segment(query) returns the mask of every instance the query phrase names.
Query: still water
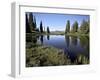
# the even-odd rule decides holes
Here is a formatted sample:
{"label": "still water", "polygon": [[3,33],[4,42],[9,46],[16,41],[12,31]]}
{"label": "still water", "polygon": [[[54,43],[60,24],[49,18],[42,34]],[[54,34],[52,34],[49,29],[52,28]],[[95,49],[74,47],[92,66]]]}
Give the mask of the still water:
{"label": "still water", "polygon": [[89,37],[87,36],[72,36],[58,35],[41,35],[38,40],[38,42],[42,44],[43,45],[56,47],[56,48],[64,50],[65,54],[68,55],[72,62],[74,62],[74,61],[78,55],[83,55],[89,59]]}

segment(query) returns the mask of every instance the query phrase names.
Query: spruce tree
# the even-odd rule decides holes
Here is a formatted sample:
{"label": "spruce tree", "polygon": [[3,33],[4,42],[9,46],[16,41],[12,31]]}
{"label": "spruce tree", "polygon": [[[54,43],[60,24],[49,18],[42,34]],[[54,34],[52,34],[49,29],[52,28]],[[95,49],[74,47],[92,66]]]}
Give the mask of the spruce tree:
{"label": "spruce tree", "polygon": [[80,32],[85,34],[88,33],[89,33],[89,24],[90,26],[89,21],[87,21],[83,20],[81,25],[80,28]]}
{"label": "spruce tree", "polygon": [[42,20],[40,23],[40,32],[43,33],[43,29]]}
{"label": "spruce tree", "polygon": [[36,24],[36,19],[34,15],[33,24],[33,30],[35,30],[37,25]]}
{"label": "spruce tree", "polygon": [[66,33],[70,32],[70,21],[68,19],[67,22],[65,32]]}
{"label": "spruce tree", "polygon": [[72,32],[78,32],[78,23],[79,22],[75,21],[72,27]]}
{"label": "spruce tree", "polygon": [[33,25],[34,27],[33,20],[33,15],[30,11],[29,16],[29,25],[31,29],[32,32],[33,29]]}
{"label": "spruce tree", "polygon": [[48,26],[47,29],[47,33],[50,33],[50,30]]}
{"label": "spruce tree", "polygon": [[31,29],[31,31],[36,31],[37,26],[36,21],[35,15],[34,17],[32,12],[30,12],[29,15],[29,25]]}
{"label": "spruce tree", "polygon": [[31,31],[28,21],[28,17],[26,12],[25,18],[26,16],[26,33],[30,33]]}

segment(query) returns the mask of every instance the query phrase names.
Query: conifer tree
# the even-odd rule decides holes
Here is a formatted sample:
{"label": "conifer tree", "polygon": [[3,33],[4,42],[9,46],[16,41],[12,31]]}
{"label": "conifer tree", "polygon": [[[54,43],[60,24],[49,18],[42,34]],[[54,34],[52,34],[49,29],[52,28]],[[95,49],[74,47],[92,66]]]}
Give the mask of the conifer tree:
{"label": "conifer tree", "polygon": [[75,21],[72,27],[72,32],[78,32],[78,23],[79,22]]}
{"label": "conifer tree", "polygon": [[40,23],[40,32],[43,33],[43,29],[42,20]]}
{"label": "conifer tree", "polygon": [[28,17],[26,13],[25,18],[26,16],[26,33],[30,33],[31,31],[28,21]]}
{"label": "conifer tree", "polygon": [[50,33],[50,30],[48,26],[47,29],[47,33]]}
{"label": "conifer tree", "polygon": [[68,19],[67,22],[65,32],[66,33],[70,32],[70,21]]}

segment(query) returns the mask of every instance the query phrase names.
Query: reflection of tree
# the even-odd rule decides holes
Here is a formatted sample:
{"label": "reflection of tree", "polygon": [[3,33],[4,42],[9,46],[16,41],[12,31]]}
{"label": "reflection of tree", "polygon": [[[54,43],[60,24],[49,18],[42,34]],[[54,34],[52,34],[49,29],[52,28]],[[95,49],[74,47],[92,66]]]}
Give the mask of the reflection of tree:
{"label": "reflection of tree", "polygon": [[87,36],[82,36],[78,39],[80,39],[80,45],[86,50],[85,54],[89,57],[89,37]]}
{"label": "reflection of tree", "polygon": [[43,44],[43,35],[41,35],[40,38],[41,44]]}
{"label": "reflection of tree", "polygon": [[87,36],[80,36],[79,40],[80,38],[80,42],[81,46],[85,48],[86,46],[86,49],[89,45],[89,37]]}
{"label": "reflection of tree", "polygon": [[65,39],[67,47],[69,46],[69,42],[70,42],[69,36],[65,35]]}
{"label": "reflection of tree", "polygon": [[32,36],[32,41],[35,45],[37,42],[37,36]]}
{"label": "reflection of tree", "polygon": [[26,42],[32,42],[32,38],[31,34],[26,34]]}
{"label": "reflection of tree", "polygon": [[73,45],[77,45],[77,36],[72,36],[71,39]]}
{"label": "reflection of tree", "polygon": [[80,54],[78,55],[77,56],[77,57],[75,61],[76,64],[89,64],[89,58],[84,55]]}
{"label": "reflection of tree", "polygon": [[50,39],[50,35],[47,35],[47,39],[49,40]]}
{"label": "reflection of tree", "polygon": [[37,39],[38,41],[40,36],[38,35],[37,35]]}

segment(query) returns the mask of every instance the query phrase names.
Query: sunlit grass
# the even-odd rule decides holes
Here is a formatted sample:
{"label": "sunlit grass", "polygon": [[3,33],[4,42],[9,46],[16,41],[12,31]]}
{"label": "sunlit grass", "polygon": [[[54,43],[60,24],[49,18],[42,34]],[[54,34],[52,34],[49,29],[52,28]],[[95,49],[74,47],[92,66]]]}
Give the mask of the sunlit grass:
{"label": "sunlit grass", "polygon": [[34,48],[28,49],[26,49],[26,60],[29,59],[26,64],[27,68],[29,66],[53,66],[56,65],[54,66],[59,65],[69,64],[69,61],[71,60],[68,60],[63,51],[63,50],[60,49],[60,50],[56,48],[52,47],[43,46],[39,46]]}
{"label": "sunlit grass", "polygon": [[50,46],[36,46],[38,47],[27,49],[26,50],[26,67],[41,66],[50,66],[65,65],[71,65],[78,64],[76,65],[81,64],[89,64],[89,62],[88,58],[87,58],[83,55],[78,55],[76,60],[75,60],[73,64],[70,59],[69,57],[68,59],[68,56],[64,54],[64,51],[60,49],[55,48]]}

